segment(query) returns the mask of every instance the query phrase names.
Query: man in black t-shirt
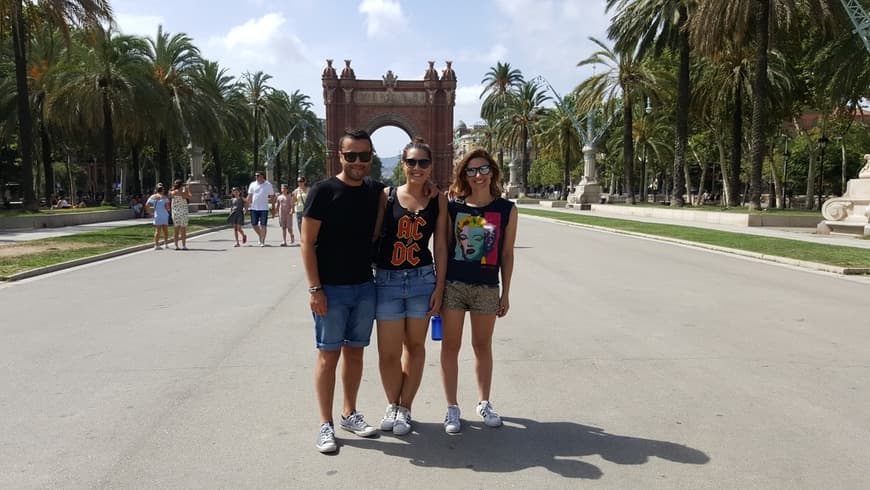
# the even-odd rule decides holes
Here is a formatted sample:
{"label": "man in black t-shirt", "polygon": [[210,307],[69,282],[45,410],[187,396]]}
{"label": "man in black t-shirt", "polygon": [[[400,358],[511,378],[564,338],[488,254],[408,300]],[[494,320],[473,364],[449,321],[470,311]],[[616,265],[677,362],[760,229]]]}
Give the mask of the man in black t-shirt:
{"label": "man in black t-shirt", "polygon": [[383,185],[368,178],[373,153],[371,139],[364,130],[348,130],[338,142],[342,173],[312,186],[304,209],[301,238],[301,251],[306,274],[309,282],[310,304],[314,317],[318,353],[315,371],[315,379],[321,419],[317,447],[320,452],[334,452],[337,448],[334,435],[333,410],[335,375],[339,359],[343,357],[344,367],[342,371],[343,401],[340,423],[342,428],[364,437],[373,436],[378,430],[367,424],[355,407],[362,376],[364,347],[369,345],[375,313],[376,302],[371,267],[371,244]]}

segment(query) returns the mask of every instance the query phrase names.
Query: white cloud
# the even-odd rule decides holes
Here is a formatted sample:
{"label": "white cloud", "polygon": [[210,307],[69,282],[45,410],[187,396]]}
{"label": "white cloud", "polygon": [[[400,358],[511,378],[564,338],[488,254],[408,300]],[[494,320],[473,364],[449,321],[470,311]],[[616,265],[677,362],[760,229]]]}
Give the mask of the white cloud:
{"label": "white cloud", "polygon": [[282,13],[269,13],[258,18],[248,20],[242,24],[234,26],[224,36],[215,36],[209,39],[208,44],[209,48],[218,52],[221,59],[230,58],[250,67],[257,64],[272,65],[280,63],[298,63],[306,60],[304,43],[295,35],[287,32],[285,25],[287,21]]}
{"label": "white cloud", "polygon": [[369,38],[384,37],[393,35],[403,30],[405,20],[400,3],[396,0],[362,0],[358,10],[367,16],[367,34]]}
{"label": "white cloud", "polygon": [[138,15],[132,14],[116,13],[114,17],[119,29],[123,34],[144,36],[155,37],[157,33],[159,24],[165,24],[165,20],[162,16],[148,15]]}
{"label": "white cloud", "polygon": [[456,91],[456,97],[455,101],[457,106],[464,105],[472,105],[476,107],[481,104],[480,95],[484,89],[484,85],[476,85],[472,86],[457,87]]}

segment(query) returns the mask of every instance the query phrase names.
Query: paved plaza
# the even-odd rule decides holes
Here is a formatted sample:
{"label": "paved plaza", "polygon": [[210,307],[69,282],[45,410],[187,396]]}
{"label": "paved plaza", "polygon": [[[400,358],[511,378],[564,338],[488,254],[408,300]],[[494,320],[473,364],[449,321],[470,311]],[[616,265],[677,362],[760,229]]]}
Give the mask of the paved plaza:
{"label": "paved plaza", "polygon": [[[307,288],[298,247],[279,248],[280,231],[272,219],[268,247],[234,248],[231,229],[192,238],[189,251],[152,250],[0,286],[0,488],[587,488],[838,488],[866,488],[870,444],[870,330],[863,308],[870,293],[870,279],[840,277],[644,239],[599,232],[522,216],[520,220],[510,314],[496,323],[493,402],[507,423],[500,429],[487,429],[474,413],[476,394],[468,332],[460,360],[460,399],[464,422],[462,435],[449,436],[442,430],[445,403],[441,387],[437,343],[429,340],[425,376],[413,410],[414,430],[409,436],[362,439],[339,429],[337,455],[321,455],[314,447],[318,426],[312,371],[315,351]],[[369,348],[358,407],[372,423],[379,421],[385,402],[378,374],[376,345]]]}

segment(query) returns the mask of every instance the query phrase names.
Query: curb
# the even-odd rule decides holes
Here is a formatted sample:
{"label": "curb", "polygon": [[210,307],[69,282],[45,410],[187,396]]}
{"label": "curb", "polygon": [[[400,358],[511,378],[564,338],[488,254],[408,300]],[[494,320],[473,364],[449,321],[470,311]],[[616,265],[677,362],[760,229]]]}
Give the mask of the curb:
{"label": "curb", "polygon": [[[128,254],[153,248],[153,243],[148,243],[129,247],[88,257],[84,257],[60,263],[21,272],[0,279],[0,283],[5,282],[12,282],[54,272],[92,263]],[[190,238],[230,228],[233,225],[220,225],[220,226],[197,231],[186,235]]]}
{"label": "curb", "polygon": [[776,263],[808,269],[843,275],[870,275],[870,268],[842,267],[772,255],[718,246],[665,237],[584,224],[574,223],[554,218],[550,218],[526,214],[525,217],[552,222],[568,226],[582,228],[602,232],[635,237],[656,241],[672,243],[695,248],[709,250]]}

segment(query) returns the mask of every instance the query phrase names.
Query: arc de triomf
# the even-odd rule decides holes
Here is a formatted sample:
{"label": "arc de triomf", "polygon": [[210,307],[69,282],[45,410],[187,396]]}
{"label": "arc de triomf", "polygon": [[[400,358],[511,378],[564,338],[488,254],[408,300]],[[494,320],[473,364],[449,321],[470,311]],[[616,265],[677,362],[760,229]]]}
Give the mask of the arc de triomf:
{"label": "arc de triomf", "polygon": [[[379,80],[369,80],[357,79],[351,65],[351,60],[345,60],[345,66],[339,76],[332,64],[334,60],[328,59],[322,74],[323,93],[326,115],[327,171],[330,177],[340,172],[337,143],[345,128],[362,128],[371,133],[384,126],[394,126],[400,128],[412,139],[417,136],[422,136],[432,149],[434,163],[432,179],[442,188],[452,180],[453,158],[452,127],[455,101],[456,77],[449,60],[440,77],[434,66],[435,62],[429,61],[423,80],[399,80],[390,70]],[[399,152],[401,148],[379,148],[381,152],[391,154]]]}

